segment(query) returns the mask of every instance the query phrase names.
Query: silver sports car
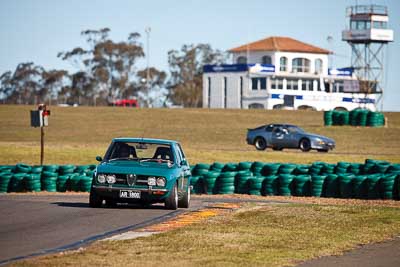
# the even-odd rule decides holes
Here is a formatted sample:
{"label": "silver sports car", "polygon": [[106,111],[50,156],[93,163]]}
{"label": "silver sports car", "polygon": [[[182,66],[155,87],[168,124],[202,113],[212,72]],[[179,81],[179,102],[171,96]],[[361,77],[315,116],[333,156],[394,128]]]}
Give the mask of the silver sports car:
{"label": "silver sports car", "polygon": [[286,124],[268,124],[270,125],[265,125],[252,129],[248,129],[247,138],[247,143],[255,146],[257,150],[264,150],[268,147],[270,147],[274,150],[281,150],[285,148],[300,148],[304,153],[314,149],[320,152],[327,152],[335,147],[335,141],[327,137],[306,132],[298,126]]}

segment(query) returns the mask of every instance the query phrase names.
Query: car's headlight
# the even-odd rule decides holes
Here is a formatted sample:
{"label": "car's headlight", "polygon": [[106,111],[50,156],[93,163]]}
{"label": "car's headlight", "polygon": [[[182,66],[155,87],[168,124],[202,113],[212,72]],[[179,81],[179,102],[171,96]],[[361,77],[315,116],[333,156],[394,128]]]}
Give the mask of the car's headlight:
{"label": "car's headlight", "polygon": [[323,145],[325,144],[325,141],[319,138],[316,138],[315,140],[318,144]]}
{"label": "car's headlight", "polygon": [[156,184],[156,178],[154,177],[148,177],[148,185],[151,186],[155,186]]}
{"label": "car's headlight", "polygon": [[97,181],[100,183],[105,183],[106,179],[106,176],[103,174],[99,174],[97,177]]}
{"label": "car's headlight", "polygon": [[157,186],[164,187],[166,185],[166,181],[164,177],[158,177],[157,180]]}
{"label": "car's headlight", "polygon": [[116,181],[116,176],[114,175],[107,175],[106,177],[107,183],[112,184],[114,184]]}

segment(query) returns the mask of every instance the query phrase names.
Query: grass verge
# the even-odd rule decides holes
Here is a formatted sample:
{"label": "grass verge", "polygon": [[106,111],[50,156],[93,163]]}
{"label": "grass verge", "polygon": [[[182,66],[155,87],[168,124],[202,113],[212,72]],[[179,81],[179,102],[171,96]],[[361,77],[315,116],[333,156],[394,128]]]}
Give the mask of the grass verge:
{"label": "grass verge", "polygon": [[259,206],[211,219],[206,223],[199,223],[178,229],[144,238],[122,241],[115,241],[97,242],[86,248],[81,250],[42,257],[16,263],[12,266],[83,266],[87,265],[104,266],[158,266],[162,264],[169,266],[283,266],[293,265],[301,261],[325,255],[340,254],[361,244],[381,241],[399,234],[400,230],[400,209],[391,207],[356,205],[334,205],[294,204]]}

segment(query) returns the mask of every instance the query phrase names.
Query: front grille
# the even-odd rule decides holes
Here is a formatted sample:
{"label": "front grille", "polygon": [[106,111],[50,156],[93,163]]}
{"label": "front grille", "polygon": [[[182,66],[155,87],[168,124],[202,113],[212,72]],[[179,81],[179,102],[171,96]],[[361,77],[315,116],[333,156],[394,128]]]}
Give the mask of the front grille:
{"label": "front grille", "polygon": [[[116,176],[116,183],[114,184],[123,185],[128,185],[127,180],[127,174],[115,174]],[[148,185],[147,180],[147,176],[139,175],[138,175],[135,183],[133,184],[136,185]]]}

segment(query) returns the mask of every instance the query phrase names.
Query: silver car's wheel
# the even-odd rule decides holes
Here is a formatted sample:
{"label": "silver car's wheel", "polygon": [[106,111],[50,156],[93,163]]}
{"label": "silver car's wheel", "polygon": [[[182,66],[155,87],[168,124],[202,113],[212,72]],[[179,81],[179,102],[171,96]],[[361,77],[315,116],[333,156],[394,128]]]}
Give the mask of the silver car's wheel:
{"label": "silver car's wheel", "polygon": [[267,144],[265,139],[261,137],[257,137],[255,140],[255,143],[254,143],[257,150],[265,150],[267,148]]}
{"label": "silver car's wheel", "polygon": [[304,152],[307,152],[311,150],[311,144],[309,140],[305,138],[301,140],[299,145],[300,149]]}

